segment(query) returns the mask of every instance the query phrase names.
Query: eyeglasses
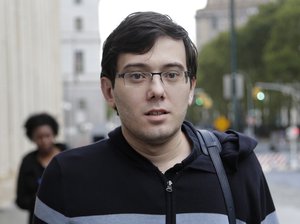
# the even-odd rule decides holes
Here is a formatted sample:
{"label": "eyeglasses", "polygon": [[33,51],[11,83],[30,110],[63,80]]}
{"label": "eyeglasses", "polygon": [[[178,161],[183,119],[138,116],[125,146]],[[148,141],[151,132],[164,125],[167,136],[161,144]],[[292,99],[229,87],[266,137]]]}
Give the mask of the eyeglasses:
{"label": "eyeglasses", "polygon": [[123,78],[124,80],[124,84],[127,86],[143,86],[150,83],[153,79],[154,74],[155,75],[159,75],[162,83],[165,85],[173,86],[183,82],[183,79],[185,79],[185,83],[188,81],[189,73],[188,71],[169,71],[153,73],[151,72],[140,72],[134,71],[136,72],[128,72],[115,75],[119,78]]}

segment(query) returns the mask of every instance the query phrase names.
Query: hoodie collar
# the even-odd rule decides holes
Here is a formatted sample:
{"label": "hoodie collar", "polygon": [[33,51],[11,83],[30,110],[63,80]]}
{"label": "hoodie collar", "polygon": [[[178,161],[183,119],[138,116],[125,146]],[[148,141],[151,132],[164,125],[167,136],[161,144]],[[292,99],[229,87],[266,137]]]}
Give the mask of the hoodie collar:
{"label": "hoodie collar", "polygon": [[[222,160],[224,164],[225,170],[228,172],[234,172],[238,170],[239,163],[250,155],[253,151],[257,144],[257,141],[241,133],[231,130],[225,132],[213,131],[213,132],[219,140],[222,146],[222,151],[220,154]],[[203,154],[195,133],[196,129],[189,123],[185,121],[182,126],[182,130],[188,138],[190,142],[192,150],[191,154],[179,164],[175,164],[174,168],[179,169],[186,169],[188,168],[201,170],[215,173],[215,170],[209,156]],[[138,153],[128,144],[126,140],[122,134],[120,126],[116,129],[109,133],[110,142],[116,146],[116,148],[123,152],[132,159],[135,160],[135,164],[140,167],[141,166],[145,168],[150,169],[156,168],[150,161]]]}

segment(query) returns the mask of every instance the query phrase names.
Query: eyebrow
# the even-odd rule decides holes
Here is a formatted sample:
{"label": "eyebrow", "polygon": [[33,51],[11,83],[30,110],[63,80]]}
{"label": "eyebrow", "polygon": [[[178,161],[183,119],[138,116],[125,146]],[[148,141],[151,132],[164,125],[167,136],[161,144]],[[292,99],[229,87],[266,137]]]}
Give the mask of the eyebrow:
{"label": "eyebrow", "polygon": [[140,63],[130,63],[126,65],[123,69],[134,68],[136,67],[141,68],[145,68],[150,67],[146,65],[148,64]]}
{"label": "eyebrow", "polygon": [[[145,69],[150,68],[150,66],[144,63],[130,63],[128,64],[122,69],[126,70],[124,69],[135,68],[141,68]],[[172,63],[168,63],[163,65],[162,68],[164,69],[169,68],[176,67],[183,70],[185,69],[183,65],[180,63],[174,62]]]}

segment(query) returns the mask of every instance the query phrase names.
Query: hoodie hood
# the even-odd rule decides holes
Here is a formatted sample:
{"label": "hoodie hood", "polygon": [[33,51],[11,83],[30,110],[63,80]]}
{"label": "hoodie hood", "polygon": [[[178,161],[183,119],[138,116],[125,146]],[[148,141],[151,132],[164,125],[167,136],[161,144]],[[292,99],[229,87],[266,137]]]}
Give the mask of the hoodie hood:
{"label": "hoodie hood", "polygon": [[238,168],[239,161],[243,160],[249,156],[253,151],[257,145],[257,141],[254,139],[242,133],[237,132],[232,130],[229,130],[225,132],[213,131],[215,135],[219,140],[222,146],[222,150],[220,154],[222,160],[231,170],[236,171]]}
{"label": "hoodie hood", "polygon": [[[220,156],[224,164],[224,167],[227,172],[233,172],[237,171],[239,166],[240,162],[250,156],[253,152],[253,151],[257,144],[256,140],[242,133],[237,132],[232,130],[229,130],[225,132],[220,132],[215,130],[211,131],[218,139],[222,147],[222,151],[220,152]],[[214,172],[215,170],[211,162],[211,158],[203,153],[202,154],[202,150],[198,150],[200,151],[192,166],[199,169],[205,170],[210,172]],[[196,144],[196,148],[201,148],[198,142],[199,142],[196,134],[196,130],[192,124],[186,121],[185,121],[183,125],[188,132],[191,139],[194,144]]]}

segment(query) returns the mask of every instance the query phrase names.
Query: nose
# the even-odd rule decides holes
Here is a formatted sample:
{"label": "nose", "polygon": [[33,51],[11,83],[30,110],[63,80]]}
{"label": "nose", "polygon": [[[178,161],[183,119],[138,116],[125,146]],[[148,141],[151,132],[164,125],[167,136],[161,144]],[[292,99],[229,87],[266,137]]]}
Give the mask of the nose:
{"label": "nose", "polygon": [[44,136],[40,138],[40,146],[44,148],[48,148],[53,143],[51,137],[47,136]]}
{"label": "nose", "polygon": [[147,94],[147,98],[150,99],[160,99],[165,97],[165,87],[162,81],[160,76],[158,75],[154,75],[151,80]]}

